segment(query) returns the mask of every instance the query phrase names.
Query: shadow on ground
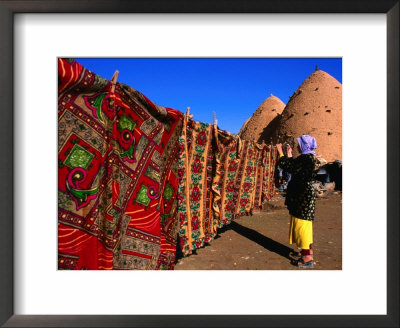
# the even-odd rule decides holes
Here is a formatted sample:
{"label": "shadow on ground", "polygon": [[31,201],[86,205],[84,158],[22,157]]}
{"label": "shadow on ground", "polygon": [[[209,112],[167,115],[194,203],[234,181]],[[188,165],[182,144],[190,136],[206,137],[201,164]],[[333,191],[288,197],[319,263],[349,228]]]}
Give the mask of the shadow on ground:
{"label": "shadow on ground", "polygon": [[252,229],[245,227],[235,222],[230,223],[230,228],[237,233],[255,242],[266,249],[290,260],[293,257],[289,256],[295,251],[293,249],[286,246],[267,237]]}
{"label": "shadow on ground", "polygon": [[[225,231],[231,230],[243,236],[265,248],[267,250],[275,253],[292,261],[294,251],[293,249],[282,244],[252,229],[239,224],[234,221],[228,225],[218,230],[218,234],[215,239],[221,238],[221,236]],[[183,257],[180,247],[177,247],[176,253],[176,257],[175,264]],[[196,249],[191,255],[197,255]],[[207,242],[204,246],[205,247],[211,246]],[[179,239],[177,244],[179,245]]]}

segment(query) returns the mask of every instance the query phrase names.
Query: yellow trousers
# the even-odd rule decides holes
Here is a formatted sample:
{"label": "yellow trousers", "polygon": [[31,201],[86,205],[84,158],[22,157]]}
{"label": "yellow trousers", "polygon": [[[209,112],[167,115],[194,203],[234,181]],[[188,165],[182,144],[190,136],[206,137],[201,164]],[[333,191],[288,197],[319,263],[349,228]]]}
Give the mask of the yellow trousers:
{"label": "yellow trousers", "polygon": [[299,219],[293,216],[291,216],[290,228],[289,233],[289,244],[296,243],[298,248],[305,249],[310,249],[310,246],[313,242],[313,234],[312,221]]}

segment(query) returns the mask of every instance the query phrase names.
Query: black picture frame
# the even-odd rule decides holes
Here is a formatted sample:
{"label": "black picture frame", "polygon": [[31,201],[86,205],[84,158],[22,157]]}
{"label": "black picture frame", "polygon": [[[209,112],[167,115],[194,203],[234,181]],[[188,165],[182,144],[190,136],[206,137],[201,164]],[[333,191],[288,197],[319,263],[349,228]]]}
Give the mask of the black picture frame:
{"label": "black picture frame", "polygon": [[[0,77],[0,150],[0,202],[2,210],[0,224],[0,324],[6,327],[154,327],[163,326],[186,327],[208,326],[253,327],[296,327],[301,326],[316,327],[399,327],[399,192],[399,9],[399,0],[274,0],[270,1],[248,0],[205,0],[201,1],[169,0],[97,0],[85,1],[63,0],[40,0],[36,1],[0,0],[0,62],[2,66]],[[259,315],[217,315],[209,316],[197,315],[193,316],[185,315],[120,315],[116,316],[84,315],[14,315],[13,242],[13,221],[13,212],[14,202],[18,196],[14,195],[13,178],[15,173],[13,157],[14,153],[13,134],[19,132],[14,130],[13,95],[13,43],[14,14],[18,13],[384,13],[387,17],[387,315],[309,315],[305,316]]]}

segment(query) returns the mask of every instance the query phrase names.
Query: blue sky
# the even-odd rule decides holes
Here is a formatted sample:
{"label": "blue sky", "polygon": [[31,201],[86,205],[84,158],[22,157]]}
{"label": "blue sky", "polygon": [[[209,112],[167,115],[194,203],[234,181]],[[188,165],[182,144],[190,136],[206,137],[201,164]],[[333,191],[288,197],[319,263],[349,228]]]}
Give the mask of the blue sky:
{"label": "blue sky", "polygon": [[188,106],[196,121],[212,123],[212,112],[215,111],[219,127],[233,133],[237,133],[245,121],[271,93],[279,98],[286,104],[293,93],[308,76],[314,72],[316,64],[322,70],[327,72],[342,83],[342,58],[74,58],[81,64],[95,73],[110,80],[115,70],[119,70],[118,81],[126,84],[141,92],[158,105],[174,108],[184,112]]}

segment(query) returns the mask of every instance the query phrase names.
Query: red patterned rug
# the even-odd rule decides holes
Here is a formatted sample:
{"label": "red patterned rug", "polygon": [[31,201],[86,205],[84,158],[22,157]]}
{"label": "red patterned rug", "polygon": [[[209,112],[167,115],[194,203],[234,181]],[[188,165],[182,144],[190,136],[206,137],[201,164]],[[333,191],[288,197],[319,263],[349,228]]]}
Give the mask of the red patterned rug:
{"label": "red patterned rug", "polygon": [[113,87],[112,83],[86,69],[74,60],[59,59],[58,68],[58,205],[58,269],[173,269],[179,225],[177,218],[177,195],[178,189],[177,167],[178,139],[182,128],[183,114],[179,111],[155,105],[142,94],[128,86],[118,83]]}

